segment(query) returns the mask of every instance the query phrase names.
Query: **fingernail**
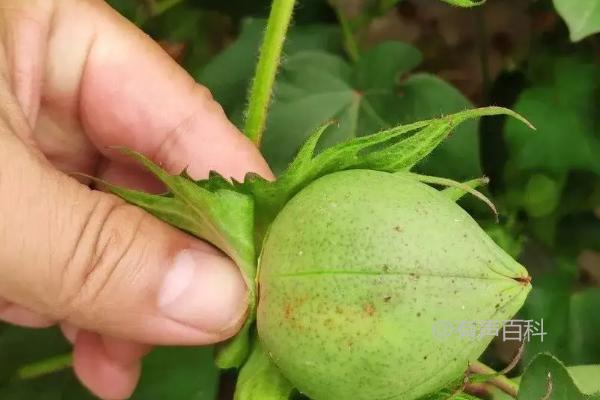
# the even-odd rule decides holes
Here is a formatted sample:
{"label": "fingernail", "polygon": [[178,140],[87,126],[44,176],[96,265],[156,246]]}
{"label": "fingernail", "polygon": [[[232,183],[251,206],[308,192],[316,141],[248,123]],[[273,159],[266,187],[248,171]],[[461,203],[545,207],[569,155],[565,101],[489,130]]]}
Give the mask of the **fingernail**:
{"label": "fingernail", "polygon": [[206,332],[219,333],[227,330],[238,324],[245,315],[247,307],[247,293],[245,284],[237,266],[228,258],[215,254],[192,249],[179,252],[175,257],[171,267],[166,274],[161,288],[159,292],[159,307],[167,317]]}

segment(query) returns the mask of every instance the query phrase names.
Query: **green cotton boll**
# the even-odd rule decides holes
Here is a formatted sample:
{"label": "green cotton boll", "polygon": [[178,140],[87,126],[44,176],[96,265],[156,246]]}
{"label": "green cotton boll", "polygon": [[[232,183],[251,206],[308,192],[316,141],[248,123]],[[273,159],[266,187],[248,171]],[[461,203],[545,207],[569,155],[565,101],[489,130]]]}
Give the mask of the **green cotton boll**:
{"label": "green cotton boll", "polygon": [[468,214],[444,194],[408,176],[368,170],[350,170],[327,175],[310,184],[290,200],[275,219],[265,239],[259,265],[260,298],[257,317],[259,336],[266,351],[285,377],[301,392],[314,400],[350,399],[357,400],[390,399],[411,400],[432,393],[460,380],[469,362],[477,359],[492,339],[492,335],[464,335],[456,331],[440,335],[439,327],[510,319],[521,307],[531,287],[528,272],[493,242]]}

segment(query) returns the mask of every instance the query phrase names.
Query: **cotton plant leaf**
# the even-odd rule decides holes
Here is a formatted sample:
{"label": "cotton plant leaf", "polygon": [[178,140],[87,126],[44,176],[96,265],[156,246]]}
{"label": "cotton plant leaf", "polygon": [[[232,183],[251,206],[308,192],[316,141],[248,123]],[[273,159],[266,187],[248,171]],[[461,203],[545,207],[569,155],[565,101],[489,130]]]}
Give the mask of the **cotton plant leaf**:
{"label": "cotton plant leaf", "polygon": [[543,321],[544,325],[544,331],[548,333],[544,338],[543,342],[539,340],[533,340],[528,344],[524,359],[528,361],[535,355],[541,352],[550,352],[568,364],[593,363],[598,361],[597,356],[600,352],[600,344],[597,339],[600,328],[600,315],[596,312],[600,306],[600,288],[590,288],[573,292],[573,286],[577,284],[578,267],[574,260],[557,260],[549,264],[546,268],[552,268],[551,272],[537,278],[535,287],[532,291],[529,299],[522,311],[522,318],[526,320]]}
{"label": "cotton plant leaf", "polygon": [[[600,393],[600,382],[597,380],[600,375],[600,365],[578,365],[574,366],[568,366],[566,369],[576,385],[582,393],[591,396],[597,393]],[[499,389],[497,388],[492,388],[491,396],[491,400],[513,400],[514,398],[508,395]],[[521,376],[513,379],[515,383],[519,384],[521,380]]]}
{"label": "cotton plant leaf", "polygon": [[255,340],[251,354],[246,363],[242,368],[238,377],[234,398],[234,400],[288,400],[294,390],[290,382],[283,376],[264,351],[258,339]]}
{"label": "cotton plant leaf", "polygon": [[575,383],[571,375],[565,366],[555,357],[547,353],[543,353],[536,356],[528,366],[521,380],[517,400],[545,399],[550,400],[596,400],[600,399],[600,393],[588,395],[582,393]]}
{"label": "cotton plant leaf", "polygon": [[568,370],[578,388],[584,393],[589,394],[600,393],[600,382],[598,378],[600,375],[600,365],[579,365],[575,366],[571,366],[567,367]]}
{"label": "cotton plant leaf", "polygon": [[528,117],[543,134],[531,135],[528,131],[512,121],[507,121],[505,128],[505,138],[508,145],[510,165],[515,169],[529,174],[533,171],[558,175],[576,170],[600,174],[600,136],[597,128],[600,121],[597,111],[597,94],[600,89],[600,67],[591,61],[575,57],[554,57],[540,60],[539,73],[532,73],[533,85],[522,92],[514,107],[515,111]]}
{"label": "cotton plant leaf", "polygon": [[[234,42],[201,68],[190,70],[191,75],[210,90],[215,99],[225,110],[229,118],[239,127],[243,127],[243,111],[246,105],[246,97],[254,71],[259,45],[267,23],[264,19],[252,18],[247,18],[242,21],[240,33]],[[338,52],[342,50],[341,38],[338,27],[329,25],[312,24],[308,25],[291,26],[284,45],[284,53],[287,58],[301,51],[317,50],[331,52]]]}
{"label": "cotton plant leaf", "polygon": [[[303,51],[289,56],[284,60],[277,82],[274,101],[271,107],[265,135],[261,148],[270,165],[277,175],[281,174],[293,158],[298,149],[313,131],[327,121],[333,120],[337,122],[323,137],[316,151],[351,139],[415,121],[428,119],[470,108],[471,104],[459,91],[444,81],[432,75],[412,72],[422,61],[421,53],[410,45],[399,42],[384,42],[362,53],[357,63],[351,63],[334,53],[321,51]],[[481,174],[477,125],[474,121],[462,126],[424,162],[422,172],[436,175],[443,173],[455,179],[463,180]]]}
{"label": "cotton plant leaf", "polygon": [[600,0],[554,0],[554,5],[557,11],[565,21],[570,31],[570,37],[573,42],[579,41],[595,33],[600,32]]}
{"label": "cotton plant leaf", "polygon": [[[219,387],[219,369],[212,363],[213,353],[212,348],[202,347],[192,347],[181,346],[177,347],[157,348],[144,358],[142,366],[144,372],[136,389],[130,400],[166,399],[197,400],[212,400],[216,398]],[[74,400],[84,400],[76,396],[68,398]]]}

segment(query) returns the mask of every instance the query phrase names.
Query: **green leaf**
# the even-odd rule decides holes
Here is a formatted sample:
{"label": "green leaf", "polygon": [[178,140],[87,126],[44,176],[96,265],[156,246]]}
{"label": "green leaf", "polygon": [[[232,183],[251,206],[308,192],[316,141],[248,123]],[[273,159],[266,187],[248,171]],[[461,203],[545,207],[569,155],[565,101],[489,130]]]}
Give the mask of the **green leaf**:
{"label": "green leaf", "polygon": [[55,400],[94,400],[98,399],[80,384],[72,370],[67,370],[43,376],[34,380],[18,381],[12,382],[5,386],[0,386],[0,398],[3,400],[17,400],[32,399]]}
{"label": "green leaf", "polygon": [[213,352],[211,348],[171,347],[167,348],[157,348],[143,360],[143,371],[139,385],[131,399],[136,400],[159,399],[182,400],[214,400],[217,394],[219,373],[213,362]]}
{"label": "green leaf", "polygon": [[600,365],[580,365],[576,366],[571,366],[567,367],[568,370],[578,388],[585,394],[591,394],[600,393],[600,382],[598,378],[600,375]]}
{"label": "green leaf", "polygon": [[[574,382],[581,392],[585,394],[590,395],[597,393],[600,393],[600,383],[598,380],[598,376],[600,376],[600,365],[581,365],[577,366],[570,366],[566,367]],[[500,389],[494,388],[492,390],[492,400],[511,400],[514,398],[502,392]],[[513,379],[514,382],[518,384],[521,380],[521,376]]]}
{"label": "green leaf", "polygon": [[95,398],[79,384],[71,369],[63,364],[50,366],[49,373],[55,369],[57,372],[44,374],[34,379],[24,379],[19,373],[24,366],[38,363],[43,360],[54,359],[70,352],[72,347],[65,339],[60,330],[55,327],[46,329],[27,329],[0,323],[0,399],[5,400],[41,399],[48,400],[91,400]]}
{"label": "green leaf", "polygon": [[[517,399],[520,400],[545,399],[552,400],[583,400],[600,399],[600,394],[589,396],[583,394],[575,384],[570,374],[563,364],[558,359],[551,355],[542,353],[538,355],[528,366],[521,380],[520,387]],[[549,397],[544,397],[549,393]]]}
{"label": "green leaf", "polygon": [[596,111],[597,94],[600,89],[600,66],[574,58],[560,58],[544,64],[542,75],[533,86],[522,93],[515,107],[515,111],[527,116],[538,129],[538,133],[533,134],[510,121],[506,124],[505,137],[509,147],[511,164],[519,171],[541,170],[554,174],[559,174],[572,170],[582,170],[600,174],[600,138],[597,127],[600,120]]}
{"label": "green leaf", "polygon": [[288,400],[293,391],[293,387],[280,372],[265,353],[259,341],[255,340],[252,352],[247,362],[243,367],[240,372],[236,386],[234,400]]}
{"label": "green leaf", "polygon": [[554,0],[554,5],[557,11],[566,22],[569,28],[571,40],[575,42],[595,33],[600,32],[600,0]]}
{"label": "green leaf", "polygon": [[[399,97],[395,112],[387,118],[393,120],[393,115],[399,115],[399,123],[405,123],[409,121],[418,120],[455,112],[470,108],[471,104],[455,87],[433,75],[423,73],[419,73],[411,76],[399,85],[398,92]],[[480,146],[479,142],[478,123],[474,121],[467,121],[453,132],[430,156],[426,158],[417,166],[417,170],[425,174],[443,176],[459,180],[465,180],[482,174],[481,163],[479,151]]]}
{"label": "green leaf", "polygon": [[[245,106],[248,88],[255,66],[260,40],[265,27],[265,21],[261,19],[246,19],[243,24],[241,32],[237,39],[226,49],[213,59],[203,68],[190,71],[195,78],[211,90],[213,96],[226,111],[230,119],[234,121],[238,127],[242,126],[242,113]],[[288,57],[300,51],[308,50],[341,51],[342,47],[339,31],[336,26],[316,25],[310,25],[290,28],[284,48],[284,52]]]}
{"label": "green leaf", "polygon": [[[431,118],[468,108],[470,104],[458,91],[440,79],[426,74],[406,75],[421,62],[421,54],[411,46],[398,42],[386,42],[364,52],[356,65],[352,65],[342,58],[330,53],[313,51],[301,52],[289,57],[282,67],[262,147],[264,154],[277,175],[284,170],[308,135],[327,121],[336,121],[336,127],[327,131],[319,147],[321,149],[343,141],[412,121]],[[481,174],[476,123],[470,123],[456,131],[452,138],[439,147],[429,159],[425,161],[420,170],[432,174],[441,174],[463,180]]]}
{"label": "green leaf", "polygon": [[523,318],[538,321],[544,320],[544,331],[548,333],[543,341],[533,338],[526,348],[525,359],[531,359],[532,355],[542,352],[551,352],[568,364],[581,364],[596,363],[600,358],[600,344],[597,339],[597,334],[600,329],[600,317],[596,311],[600,306],[600,289],[589,289],[572,293],[572,287],[575,283],[576,267],[573,262],[563,261],[552,265],[553,268],[562,270],[538,276],[535,280],[536,284],[533,289],[523,310]]}
{"label": "green leaf", "polygon": [[[69,364],[52,364],[47,361],[59,358],[71,351],[72,346],[65,340],[59,329],[55,328],[36,330],[0,325],[0,398],[4,400],[18,400],[38,398],[46,400],[79,400],[96,399],[77,380]],[[218,386],[218,372],[214,365],[211,348],[168,347],[156,349],[143,360],[143,374],[132,399],[168,398],[175,400],[214,400]]]}
{"label": "green leaf", "polygon": [[523,196],[523,206],[530,216],[537,218],[546,216],[552,213],[558,207],[563,187],[564,180],[553,179],[547,175],[541,174],[534,174],[528,179]]}
{"label": "green leaf", "polygon": [[18,370],[25,365],[66,353],[70,351],[71,347],[57,328],[39,329],[34,330],[12,326],[0,323],[0,388],[16,379]]}

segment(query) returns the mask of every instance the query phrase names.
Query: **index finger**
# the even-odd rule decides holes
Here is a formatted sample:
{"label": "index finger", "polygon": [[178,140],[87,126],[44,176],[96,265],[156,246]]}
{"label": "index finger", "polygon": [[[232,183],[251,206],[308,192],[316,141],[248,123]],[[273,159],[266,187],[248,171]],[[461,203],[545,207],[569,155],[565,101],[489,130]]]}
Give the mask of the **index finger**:
{"label": "index finger", "polygon": [[49,32],[41,97],[50,107],[72,109],[71,115],[75,123],[80,124],[92,143],[108,158],[123,160],[110,146],[124,146],[143,153],[174,174],[189,167],[189,173],[196,178],[205,177],[209,170],[215,170],[228,177],[242,178],[246,172],[252,171],[266,177],[272,176],[269,168],[257,149],[226,117],[222,109],[212,98],[208,90],[197,83],[151,39],[132,24],[101,1],[89,0],[64,0],[53,2],[52,17],[48,19]]}

